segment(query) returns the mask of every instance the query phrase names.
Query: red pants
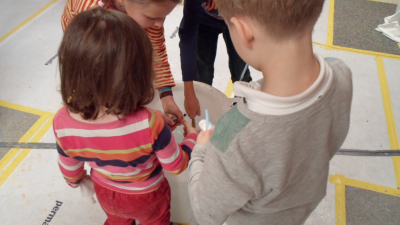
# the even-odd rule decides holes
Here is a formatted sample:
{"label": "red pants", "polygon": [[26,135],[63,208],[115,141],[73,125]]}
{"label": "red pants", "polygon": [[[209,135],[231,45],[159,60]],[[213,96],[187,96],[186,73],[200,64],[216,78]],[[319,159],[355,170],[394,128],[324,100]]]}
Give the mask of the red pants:
{"label": "red pants", "polygon": [[94,182],[95,191],[99,202],[101,206],[106,213],[108,217],[104,225],[135,225],[135,219],[139,221],[143,225],[170,225],[170,207],[171,191],[167,180],[164,178],[161,182],[161,186],[154,192],[143,194],[126,194],[113,191],[103,187]]}

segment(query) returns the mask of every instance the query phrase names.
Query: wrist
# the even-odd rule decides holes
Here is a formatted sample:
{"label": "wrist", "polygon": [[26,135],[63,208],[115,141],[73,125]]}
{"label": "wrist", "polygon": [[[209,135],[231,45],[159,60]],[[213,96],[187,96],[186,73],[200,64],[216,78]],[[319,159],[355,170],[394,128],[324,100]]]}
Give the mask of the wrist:
{"label": "wrist", "polygon": [[160,99],[161,99],[168,96],[173,96],[172,89],[171,87],[165,87],[158,90],[159,91]]}
{"label": "wrist", "polygon": [[194,87],[193,82],[194,81],[185,81],[184,84],[184,91],[185,95],[195,95]]}

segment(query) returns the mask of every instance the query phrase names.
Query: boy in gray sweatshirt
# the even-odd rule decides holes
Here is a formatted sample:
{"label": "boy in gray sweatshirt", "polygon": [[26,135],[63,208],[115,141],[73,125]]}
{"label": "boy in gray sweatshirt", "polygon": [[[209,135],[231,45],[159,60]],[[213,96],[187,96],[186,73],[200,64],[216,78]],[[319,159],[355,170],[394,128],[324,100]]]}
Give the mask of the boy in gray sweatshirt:
{"label": "boy in gray sweatshirt", "polygon": [[231,37],[237,51],[244,61],[263,73],[264,79],[257,82],[235,82],[234,87],[235,96],[241,96],[242,100],[219,120],[214,130],[200,133],[189,164],[190,177],[189,192],[192,208],[198,222],[202,225],[244,225],[298,225],[303,224],[325,195],[329,170],[329,162],[343,143],[348,133],[352,95],[352,81],[350,69],[340,60],[332,58],[324,58],[313,53],[312,42],[312,30],[322,10],[324,0],[216,0],[217,5],[229,28]]}

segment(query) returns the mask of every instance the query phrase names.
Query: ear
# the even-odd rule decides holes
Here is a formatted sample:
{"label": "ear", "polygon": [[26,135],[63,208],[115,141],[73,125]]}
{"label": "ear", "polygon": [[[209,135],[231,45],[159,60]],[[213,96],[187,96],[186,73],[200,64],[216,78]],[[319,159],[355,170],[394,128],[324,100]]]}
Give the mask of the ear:
{"label": "ear", "polygon": [[241,17],[232,17],[230,20],[230,21],[234,26],[237,30],[240,37],[245,47],[251,48],[253,43],[254,37],[254,35],[253,30],[252,30],[250,25],[247,20],[246,20]]}

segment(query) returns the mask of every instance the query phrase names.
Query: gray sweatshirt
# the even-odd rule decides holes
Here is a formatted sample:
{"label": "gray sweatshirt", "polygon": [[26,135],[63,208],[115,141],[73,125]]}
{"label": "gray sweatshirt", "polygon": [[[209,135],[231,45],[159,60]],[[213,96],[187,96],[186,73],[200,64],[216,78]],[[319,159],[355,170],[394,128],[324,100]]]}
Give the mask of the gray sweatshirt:
{"label": "gray sweatshirt", "polygon": [[311,213],[325,196],[329,169],[329,162],[343,143],[348,133],[352,95],[352,86],[351,71],[342,61],[330,58],[326,60],[326,71],[330,73],[332,78],[327,90],[313,104],[297,112],[284,115],[265,115],[251,111],[242,100],[221,118],[218,122],[211,137],[209,146],[196,145],[191,155],[189,166],[190,173],[189,194],[193,211],[198,222],[202,225],[219,225],[225,222],[229,225],[264,225],[298,225],[303,224]]}

